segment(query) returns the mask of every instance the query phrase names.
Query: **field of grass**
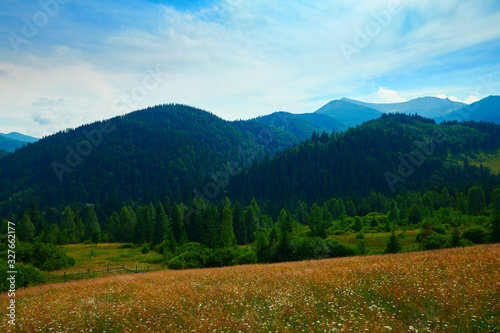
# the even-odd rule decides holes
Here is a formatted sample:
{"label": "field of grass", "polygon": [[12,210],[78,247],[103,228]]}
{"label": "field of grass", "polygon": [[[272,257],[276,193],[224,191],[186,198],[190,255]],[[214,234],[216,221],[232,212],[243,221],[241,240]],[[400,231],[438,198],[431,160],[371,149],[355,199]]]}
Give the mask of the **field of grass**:
{"label": "field of grass", "polygon": [[407,253],[392,255],[340,258],[315,261],[180,271],[164,271],[146,274],[109,276],[89,280],[45,285],[23,289],[16,293],[17,323],[15,327],[8,326],[6,314],[8,299],[6,294],[0,295],[0,327],[2,331],[19,332],[210,332],[480,332],[500,332],[500,244],[434,251]]}
{"label": "field of grass", "polygon": [[155,252],[151,252],[147,254],[141,254],[141,247],[123,248],[119,248],[124,244],[114,243],[107,244],[98,244],[98,246],[93,245],[75,244],[67,245],[62,247],[67,254],[75,259],[76,263],[73,267],[48,273],[49,277],[57,276],[61,275],[65,272],[69,274],[79,272],[83,272],[89,268],[92,270],[102,270],[108,267],[120,267],[124,265],[129,269],[135,269],[136,265],[139,270],[148,268],[153,269],[162,267],[163,256]]}
{"label": "field of grass", "polygon": [[[388,232],[384,232],[380,233],[366,233],[365,238],[369,248],[369,250],[374,251],[382,252],[385,248],[387,243],[388,238],[391,234]],[[417,246],[416,235],[421,231],[418,229],[414,230],[407,230],[404,238],[399,238],[401,244],[404,248],[408,248],[412,246],[412,245]],[[346,245],[355,246],[359,239],[356,238],[356,234],[346,234],[342,235],[334,235],[330,236],[331,238],[341,242]],[[399,234],[403,231],[396,231],[396,234]]]}
{"label": "field of grass", "polygon": [[[482,152],[478,154],[472,156],[468,156],[468,163],[478,167],[482,164],[485,168],[486,167],[490,168],[492,173],[498,175],[500,172],[500,149],[495,153],[490,153]],[[448,159],[449,162],[456,163],[463,166],[464,160],[464,155],[459,157],[453,157]]]}

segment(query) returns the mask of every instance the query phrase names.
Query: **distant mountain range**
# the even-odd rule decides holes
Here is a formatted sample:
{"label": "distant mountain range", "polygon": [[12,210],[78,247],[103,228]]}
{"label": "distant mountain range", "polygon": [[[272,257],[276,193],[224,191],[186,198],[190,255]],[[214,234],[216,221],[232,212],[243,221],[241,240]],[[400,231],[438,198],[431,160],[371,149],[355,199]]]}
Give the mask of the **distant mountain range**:
{"label": "distant mountain range", "polygon": [[[361,137],[349,135],[342,138],[337,149],[348,149],[352,154],[339,153],[337,161],[350,160],[337,166],[343,170],[339,179],[355,171],[355,165],[361,158],[357,150],[373,141],[380,141],[381,129],[389,125],[394,130],[383,135],[388,140],[411,141],[405,124],[419,123],[425,129],[435,122],[415,115],[423,113],[450,121],[458,114],[466,118],[457,120],[498,121],[499,97],[492,96],[468,106],[435,98],[421,98],[404,103],[388,104],[370,104],[347,99],[332,101],[313,113],[299,114],[279,112],[245,121],[226,121],[206,111],[182,105],[160,105],[51,135],[31,144],[16,139],[37,140],[14,132],[0,138],[10,151],[23,147],[0,159],[0,215],[22,210],[34,195],[41,204],[55,206],[69,202],[102,203],[105,211],[118,209],[124,201],[148,202],[166,198],[180,202],[188,200],[198,191],[210,196],[224,195],[229,188],[227,183],[232,176],[249,169],[260,161],[265,162],[289,148],[310,142],[328,142],[331,131],[349,133],[346,129],[370,121],[377,121],[376,132],[368,126]],[[295,163],[302,163],[301,177],[315,176],[314,186],[323,183],[322,193],[328,194],[331,181],[328,168],[312,171],[320,151],[308,150],[300,158],[278,165],[276,170],[282,172]],[[379,142],[380,149],[369,153],[379,157],[387,150],[385,158],[395,161],[400,150],[390,151],[391,147]],[[251,179],[263,176],[260,171],[254,171],[248,181],[240,178],[240,186],[246,187],[252,184]],[[386,111],[395,117],[394,121],[384,120]],[[394,112],[411,113],[413,117],[397,116]],[[254,189],[254,195],[264,198],[269,196]],[[477,146],[486,146],[478,133]],[[376,183],[364,182],[378,189],[383,182]],[[266,181],[274,184],[279,180],[269,176]],[[460,152],[466,149],[458,146],[449,148]],[[344,194],[357,189],[346,186]],[[461,133],[474,125],[468,124]],[[290,183],[294,188],[300,185]]]}
{"label": "distant mountain range", "polygon": [[[13,152],[17,149],[20,148],[28,143],[32,143],[38,141],[39,139],[30,136],[15,132],[10,132],[12,133],[4,134],[0,133],[0,150],[8,152]],[[6,153],[0,154],[0,158],[1,157]]]}
{"label": "distant mountain range", "polygon": [[500,124],[500,96],[490,96],[470,105],[445,99],[434,97],[423,97],[400,103],[368,103],[346,98],[332,101],[320,108],[314,113],[327,115],[339,121],[347,126],[353,127],[367,121],[379,118],[384,113],[392,113],[417,114],[424,117],[433,119],[437,122],[458,120],[456,121],[467,121],[472,120],[477,121],[492,122]]}
{"label": "distant mountain range", "polygon": [[459,121],[459,122],[472,120],[477,121],[492,122],[500,125],[500,96],[489,96],[479,101],[469,105],[467,105],[446,115],[443,117],[436,117],[435,120],[438,121],[446,120],[453,121]]}

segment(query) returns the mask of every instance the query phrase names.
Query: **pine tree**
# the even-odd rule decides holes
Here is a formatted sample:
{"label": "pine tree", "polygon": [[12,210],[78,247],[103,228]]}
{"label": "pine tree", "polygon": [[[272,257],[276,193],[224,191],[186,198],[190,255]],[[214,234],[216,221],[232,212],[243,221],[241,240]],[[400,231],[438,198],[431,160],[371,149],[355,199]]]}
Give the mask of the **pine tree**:
{"label": "pine tree", "polygon": [[94,209],[92,205],[88,205],[86,210],[85,229],[86,236],[90,239],[95,231],[97,231],[100,235],[100,225],[99,225],[97,216]]}
{"label": "pine tree", "polygon": [[345,208],[345,212],[347,215],[348,216],[353,217],[357,215],[356,208],[356,207],[353,201],[350,200],[346,203]]}
{"label": "pine tree", "polygon": [[422,220],[422,216],[420,208],[415,204],[414,204],[411,209],[408,217],[408,221],[413,224],[420,223]]}
{"label": "pine tree", "polygon": [[397,253],[401,251],[401,246],[399,242],[399,238],[396,235],[394,231],[392,231],[392,232],[388,239],[384,253],[390,254]]}
{"label": "pine tree", "polygon": [[34,226],[35,226],[35,230],[34,235],[39,235],[43,230],[43,216],[39,210],[38,204],[36,198],[37,197],[33,197],[31,201],[30,207],[28,211],[28,215],[30,216],[30,219]]}
{"label": "pine tree", "polygon": [[388,220],[392,222],[398,223],[399,221],[399,215],[400,213],[397,204],[395,200],[392,200],[391,203],[391,207],[388,216]]}
{"label": "pine tree", "polygon": [[363,224],[361,219],[358,215],[355,219],[354,226],[355,231],[359,232],[360,231],[363,229]]}
{"label": "pine tree", "polygon": [[163,239],[166,234],[167,222],[167,217],[164,210],[163,206],[160,201],[159,203],[158,201],[155,211],[155,218],[154,233],[152,239],[152,246],[156,245],[161,243]]}
{"label": "pine tree", "polygon": [[20,241],[29,242],[33,239],[35,231],[35,227],[31,220],[30,216],[26,213],[25,213],[21,219],[18,224],[18,236]]}
{"label": "pine tree", "polygon": [[71,235],[75,233],[76,225],[75,226],[74,215],[72,209],[68,206],[66,206],[64,210],[62,219],[61,224],[61,229],[66,230],[67,230],[68,235]]}
{"label": "pine tree", "polygon": [[233,223],[233,218],[232,213],[230,208],[227,204],[223,210],[222,216],[221,231],[221,239],[223,247],[230,247],[234,245],[236,239],[234,234]]}
{"label": "pine tree", "polygon": [[459,232],[458,228],[454,228],[454,229],[451,236],[451,247],[456,247],[460,246],[460,230]]}
{"label": "pine tree", "polygon": [[248,238],[246,233],[247,231],[244,224],[244,215],[240,205],[237,201],[235,205],[234,204],[233,217],[234,231],[237,242],[239,245],[243,245],[248,243]]}
{"label": "pine tree", "polygon": [[492,223],[490,234],[490,242],[495,243],[500,243],[500,211],[496,211]]}
{"label": "pine tree", "polygon": [[107,227],[107,231],[110,236],[111,240],[119,240],[119,215],[115,212],[114,211],[110,217],[109,216]]}
{"label": "pine tree", "polygon": [[478,215],[482,213],[484,210],[486,205],[485,202],[485,197],[484,192],[482,188],[477,186],[474,186],[470,188],[468,193],[467,200],[469,208],[469,212],[474,215]]}
{"label": "pine tree", "polygon": [[172,208],[171,219],[172,217],[172,231],[177,244],[181,243],[184,237],[185,232],[184,228],[183,217],[180,205],[174,204]]}
{"label": "pine tree", "polygon": [[92,231],[91,240],[91,242],[95,244],[96,247],[101,240],[101,234],[100,229],[96,229]]}
{"label": "pine tree", "polygon": [[151,242],[155,231],[156,217],[156,211],[154,205],[150,202],[147,207],[147,211],[145,227],[145,240],[147,243]]}
{"label": "pine tree", "polygon": [[137,222],[136,216],[133,210],[130,206],[124,206],[121,211],[119,220],[120,224],[120,240],[125,242],[129,242],[133,241],[134,229]]}

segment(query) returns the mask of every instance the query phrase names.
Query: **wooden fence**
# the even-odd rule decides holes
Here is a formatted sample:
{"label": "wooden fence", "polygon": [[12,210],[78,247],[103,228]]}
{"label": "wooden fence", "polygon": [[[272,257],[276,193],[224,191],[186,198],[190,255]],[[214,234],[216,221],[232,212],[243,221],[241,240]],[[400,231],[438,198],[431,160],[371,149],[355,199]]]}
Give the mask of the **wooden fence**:
{"label": "wooden fence", "polygon": [[127,269],[124,264],[122,267],[110,268],[108,265],[107,269],[102,270],[91,270],[91,268],[88,268],[88,270],[81,272],[75,273],[71,273],[67,274],[65,271],[63,275],[52,276],[48,276],[49,279],[54,278],[64,278],[72,276],[82,275],[94,273],[112,273],[116,272],[123,271],[136,274],[137,273],[143,273],[161,270],[164,270],[166,265],[164,263],[161,268],[150,268],[149,266],[145,269],[138,269],[138,266],[135,267],[135,269]]}

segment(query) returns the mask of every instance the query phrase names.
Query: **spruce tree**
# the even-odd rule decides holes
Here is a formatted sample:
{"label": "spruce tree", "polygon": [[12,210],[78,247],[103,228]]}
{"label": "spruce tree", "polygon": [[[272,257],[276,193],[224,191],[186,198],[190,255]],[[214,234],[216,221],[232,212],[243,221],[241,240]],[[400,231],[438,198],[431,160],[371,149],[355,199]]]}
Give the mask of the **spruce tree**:
{"label": "spruce tree", "polygon": [[415,204],[414,204],[411,209],[409,214],[408,221],[413,224],[420,223],[422,220],[422,214],[420,208]]}
{"label": "spruce tree", "polygon": [[164,210],[163,206],[160,201],[159,203],[158,201],[155,211],[155,215],[154,232],[152,238],[152,246],[156,245],[161,243],[163,239],[166,234],[167,221],[167,217]]}
{"label": "spruce tree", "polygon": [[490,242],[495,243],[500,243],[500,211],[496,211],[492,223],[490,234]]}
{"label": "spruce tree", "polygon": [[399,238],[396,235],[394,231],[392,231],[392,232],[388,239],[384,253],[390,254],[397,253],[401,251],[401,246],[399,242]]}
{"label": "spruce tree", "polygon": [[454,229],[451,236],[451,247],[456,247],[460,246],[460,230],[459,232],[458,228],[454,228]]}
{"label": "spruce tree", "polygon": [[35,231],[35,227],[31,220],[30,216],[27,213],[23,215],[23,216],[18,224],[18,236],[20,241],[29,242],[33,239]]}
{"label": "spruce tree", "polygon": [[233,223],[233,218],[232,213],[230,208],[227,204],[223,210],[222,214],[221,233],[221,239],[223,247],[230,247],[234,245],[236,239],[234,234]]}

